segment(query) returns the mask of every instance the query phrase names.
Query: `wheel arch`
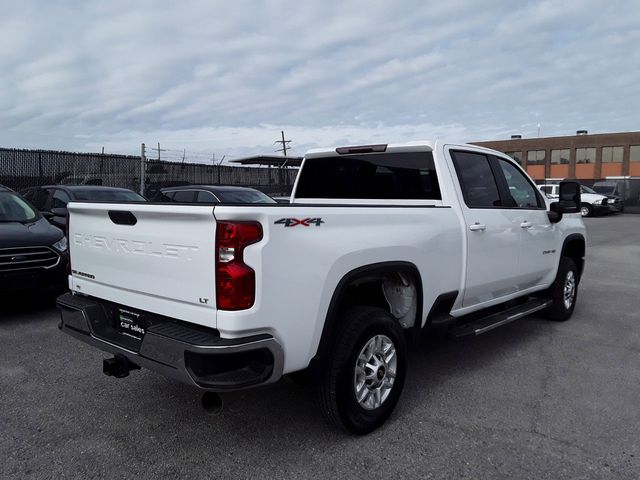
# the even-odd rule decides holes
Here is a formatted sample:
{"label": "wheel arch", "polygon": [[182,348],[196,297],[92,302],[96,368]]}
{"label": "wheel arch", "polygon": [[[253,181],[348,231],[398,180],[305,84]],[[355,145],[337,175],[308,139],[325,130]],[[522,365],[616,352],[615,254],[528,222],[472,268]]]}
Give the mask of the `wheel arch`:
{"label": "wheel arch", "polygon": [[565,239],[562,247],[561,256],[565,256],[573,259],[578,269],[579,278],[581,278],[583,272],[586,252],[586,241],[584,236],[580,234],[575,233],[567,236]]}
{"label": "wheel arch", "polygon": [[[316,354],[311,361],[310,366],[318,365],[326,356],[334,342],[335,336],[341,325],[339,312],[350,305],[349,296],[352,287],[360,280],[364,284],[371,284],[382,281],[393,275],[401,274],[408,275],[415,284],[416,292],[416,311],[412,326],[407,329],[413,335],[418,335],[421,327],[423,315],[423,282],[419,271],[416,265],[410,262],[402,261],[392,261],[369,264],[356,268],[347,273],[341,278],[333,292],[325,318],[318,347]],[[384,299],[381,288],[376,300]],[[357,302],[354,304],[378,306],[374,304]]]}

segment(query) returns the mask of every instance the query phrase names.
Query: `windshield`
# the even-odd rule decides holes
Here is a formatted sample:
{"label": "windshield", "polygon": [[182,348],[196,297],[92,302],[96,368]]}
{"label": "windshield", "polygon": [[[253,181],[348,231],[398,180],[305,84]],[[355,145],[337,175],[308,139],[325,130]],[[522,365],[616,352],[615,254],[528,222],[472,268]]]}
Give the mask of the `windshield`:
{"label": "windshield", "polygon": [[75,190],[74,193],[75,200],[82,201],[126,201],[142,202],[146,200],[140,195],[132,191],[122,190],[110,190],[89,189],[85,190]]}
{"label": "windshield", "polygon": [[594,186],[594,190],[598,193],[604,195],[611,195],[613,194],[615,190],[615,186],[609,186],[604,185],[600,186]]}
{"label": "windshield", "polygon": [[12,192],[0,192],[0,222],[18,222],[25,223],[35,221],[40,216],[28,203],[16,194]]}
{"label": "windshield", "polygon": [[596,192],[590,188],[586,186],[582,185],[581,186],[581,192],[584,193],[593,194],[597,194],[597,192]]}
{"label": "windshield", "polygon": [[219,199],[224,203],[277,203],[276,201],[267,195],[257,190],[229,190],[227,191],[217,191],[216,194]]}

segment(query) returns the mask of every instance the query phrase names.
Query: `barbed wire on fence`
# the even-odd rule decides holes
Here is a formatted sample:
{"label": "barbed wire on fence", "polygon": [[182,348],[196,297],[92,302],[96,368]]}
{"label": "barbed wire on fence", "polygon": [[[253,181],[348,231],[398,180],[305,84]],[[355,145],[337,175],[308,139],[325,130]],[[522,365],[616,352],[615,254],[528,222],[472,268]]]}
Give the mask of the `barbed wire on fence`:
{"label": "barbed wire on fence", "polygon": [[[0,148],[0,183],[16,190],[22,190],[31,187],[53,184],[89,184],[129,188],[138,191],[140,184],[140,156],[96,153],[81,153],[45,150],[11,149]],[[150,194],[162,187],[184,184],[217,184],[250,186],[271,194],[289,195],[298,169],[233,166],[193,160],[204,160],[207,154],[200,152],[187,152],[186,150],[166,149],[160,161],[147,157],[145,180],[145,190]],[[187,158],[187,153],[192,153],[191,157]],[[170,157],[164,156],[169,151]]]}

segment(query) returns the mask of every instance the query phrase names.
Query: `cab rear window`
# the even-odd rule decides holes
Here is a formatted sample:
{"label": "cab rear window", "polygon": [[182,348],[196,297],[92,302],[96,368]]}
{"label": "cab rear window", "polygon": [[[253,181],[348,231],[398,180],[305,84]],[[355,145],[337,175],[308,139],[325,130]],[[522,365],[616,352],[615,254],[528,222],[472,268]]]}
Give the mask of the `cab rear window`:
{"label": "cab rear window", "polygon": [[359,199],[395,199],[440,200],[441,196],[432,153],[428,152],[409,152],[405,153],[390,153],[351,155],[306,159],[296,188],[296,198]]}

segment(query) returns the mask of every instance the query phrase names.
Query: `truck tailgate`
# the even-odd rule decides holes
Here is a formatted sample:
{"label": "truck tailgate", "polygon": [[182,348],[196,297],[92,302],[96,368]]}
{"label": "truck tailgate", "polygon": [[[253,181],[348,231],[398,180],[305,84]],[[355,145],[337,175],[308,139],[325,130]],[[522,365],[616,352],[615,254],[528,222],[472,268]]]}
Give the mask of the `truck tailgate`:
{"label": "truck tailgate", "polygon": [[[68,207],[69,213],[69,240],[72,272],[71,283],[74,290],[97,295],[130,306],[166,313],[166,303],[191,304],[194,308],[182,310],[215,311],[215,222],[212,206],[132,204],[71,203]],[[215,322],[215,315],[210,321]]]}

